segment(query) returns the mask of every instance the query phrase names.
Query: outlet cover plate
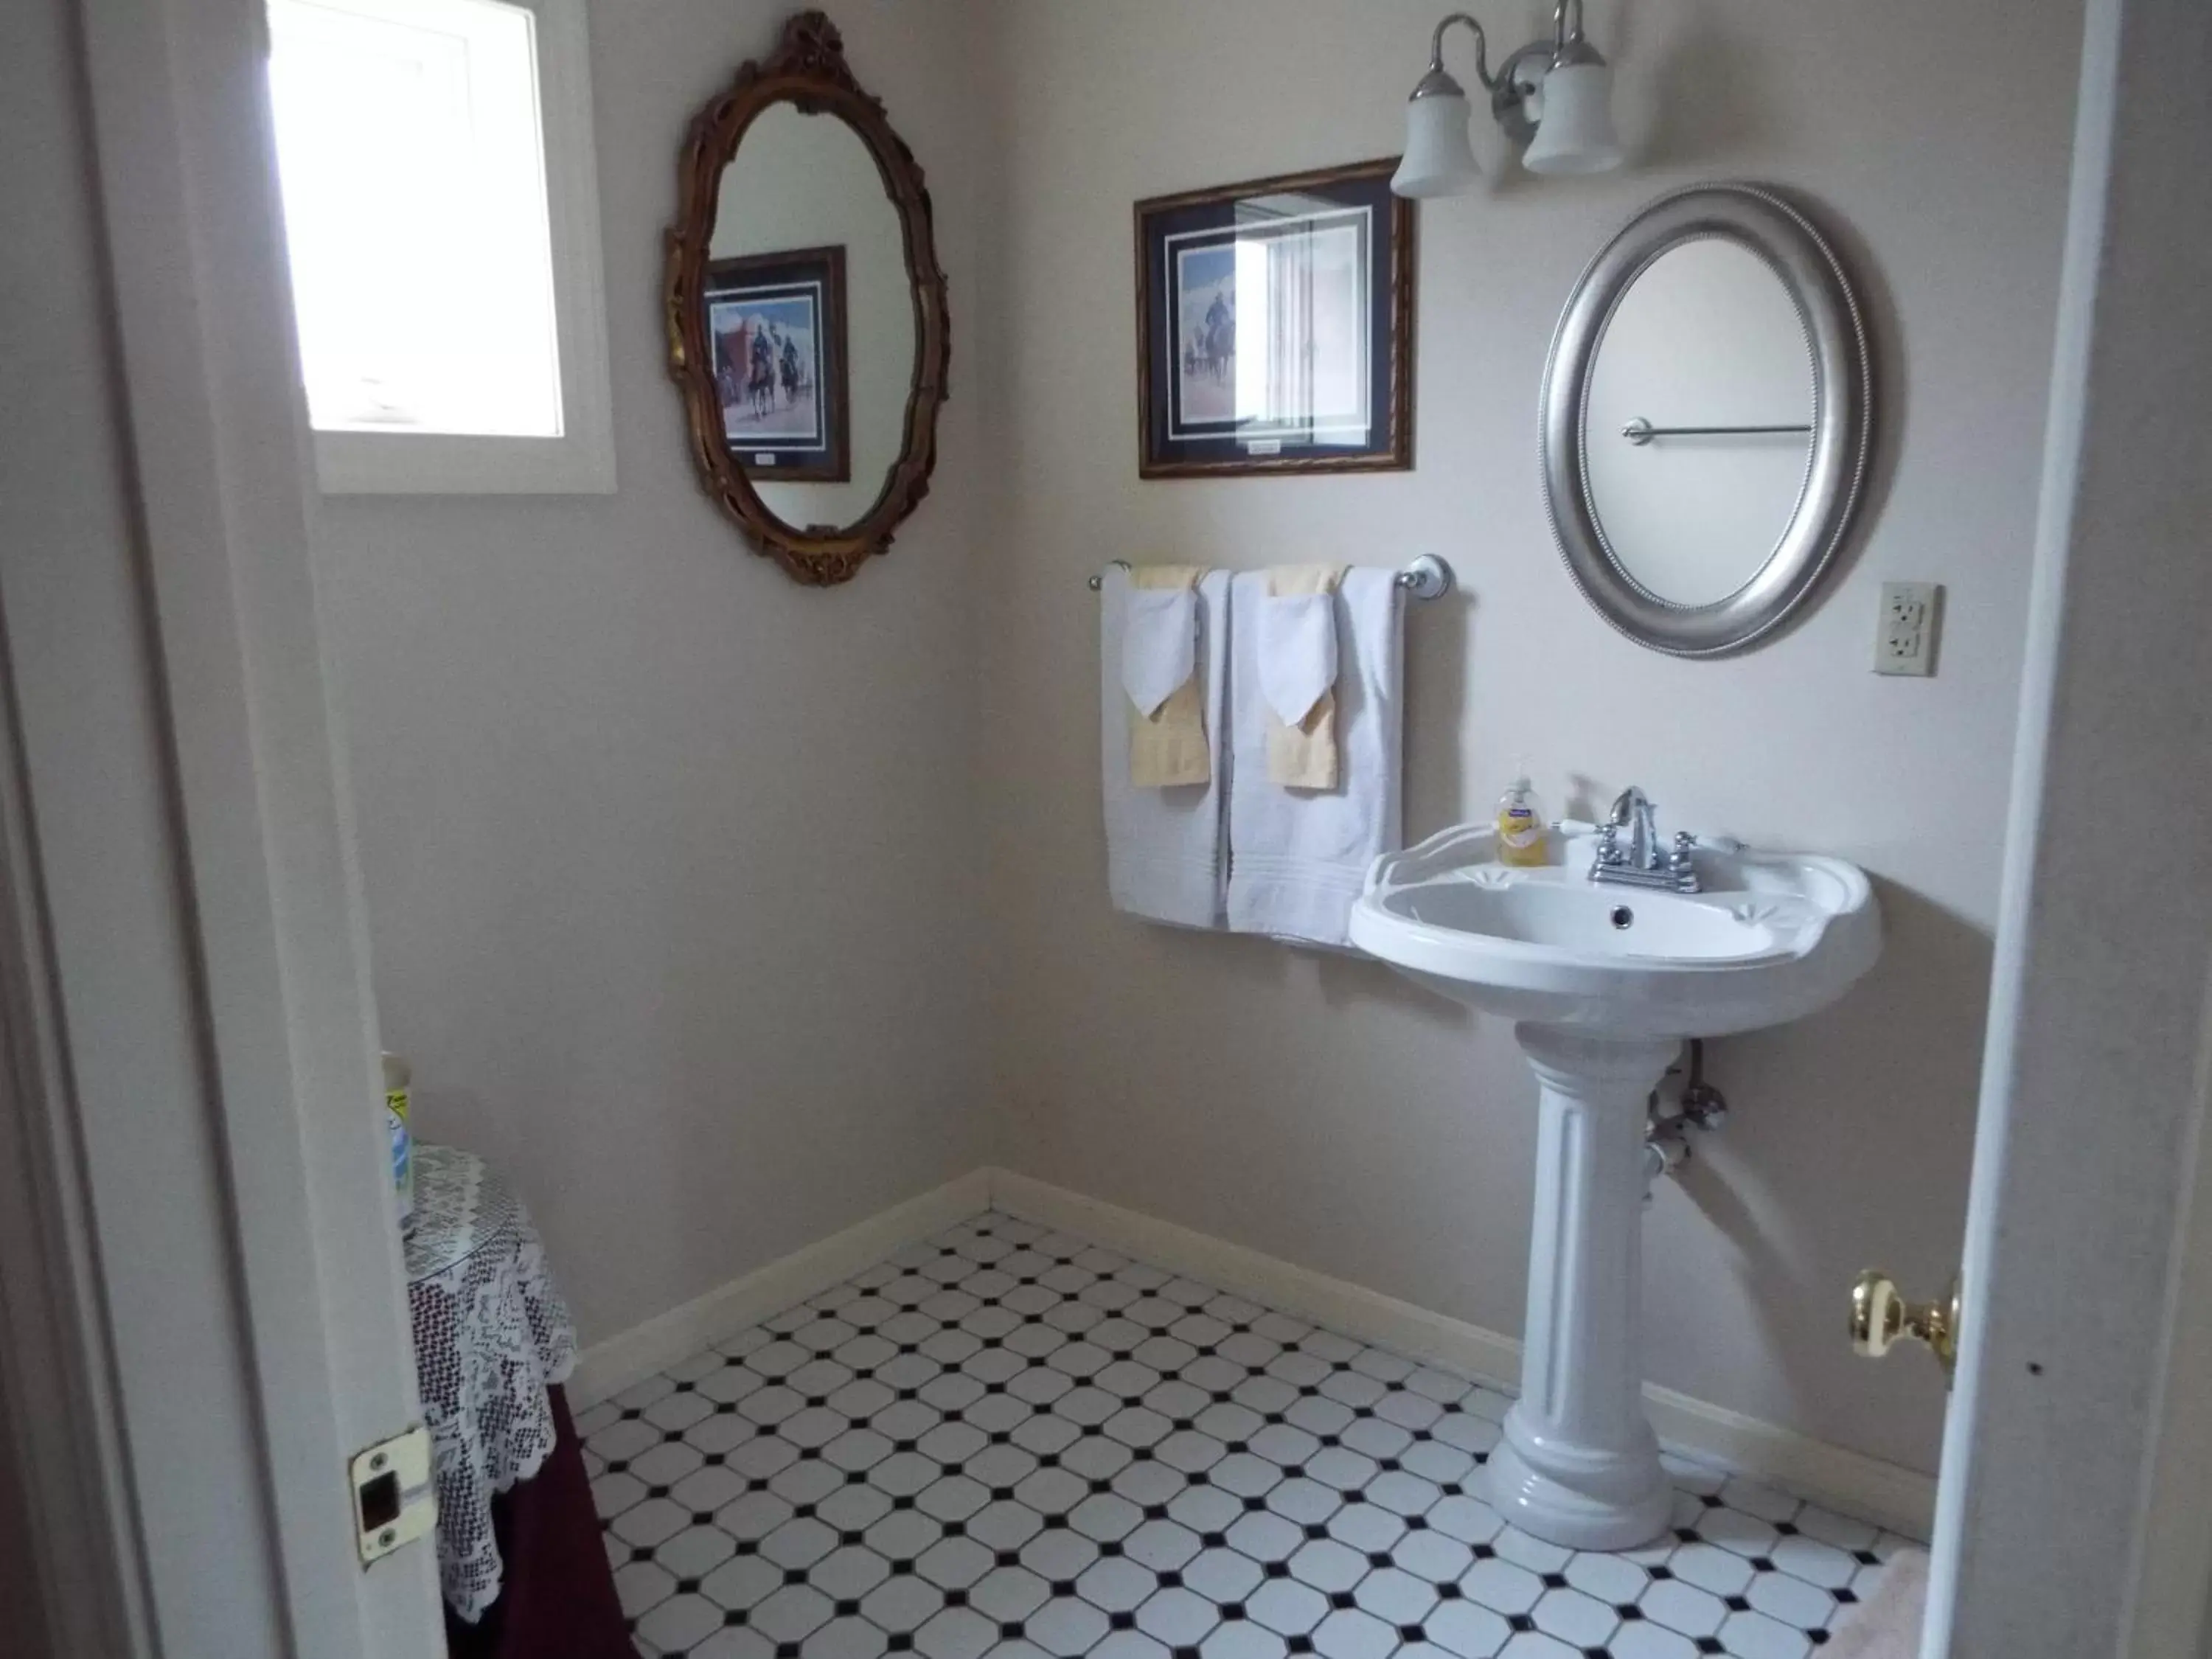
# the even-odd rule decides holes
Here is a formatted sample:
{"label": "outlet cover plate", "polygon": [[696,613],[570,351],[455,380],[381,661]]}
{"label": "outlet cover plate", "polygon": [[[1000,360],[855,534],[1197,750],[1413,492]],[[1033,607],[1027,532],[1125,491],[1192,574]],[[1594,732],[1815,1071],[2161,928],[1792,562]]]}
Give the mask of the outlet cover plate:
{"label": "outlet cover plate", "polygon": [[1874,665],[1876,674],[1927,678],[1934,673],[1941,616],[1942,590],[1939,584],[1893,580],[1881,585]]}

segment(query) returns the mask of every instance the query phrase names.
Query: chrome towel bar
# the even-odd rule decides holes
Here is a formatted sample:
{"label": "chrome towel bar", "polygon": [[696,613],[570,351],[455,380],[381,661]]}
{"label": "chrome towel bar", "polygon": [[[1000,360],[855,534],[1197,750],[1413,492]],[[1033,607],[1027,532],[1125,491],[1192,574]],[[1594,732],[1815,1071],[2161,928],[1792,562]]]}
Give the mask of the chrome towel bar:
{"label": "chrome towel bar", "polygon": [[[1435,555],[1422,555],[1396,574],[1395,585],[1413,599],[1425,601],[1440,599],[1452,592],[1455,585],[1455,573],[1447,562]],[[1087,586],[1094,592],[1102,589],[1103,575],[1096,573],[1087,579]],[[1127,560],[1113,560],[1113,566],[1126,571],[1132,568]]]}

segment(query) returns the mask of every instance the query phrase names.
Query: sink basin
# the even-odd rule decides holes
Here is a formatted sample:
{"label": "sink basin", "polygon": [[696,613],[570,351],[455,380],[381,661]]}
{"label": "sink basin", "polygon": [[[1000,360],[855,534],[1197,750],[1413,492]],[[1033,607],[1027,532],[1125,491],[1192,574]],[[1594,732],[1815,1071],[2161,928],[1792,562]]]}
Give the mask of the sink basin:
{"label": "sink basin", "polygon": [[1525,870],[1498,865],[1492,830],[1463,825],[1376,862],[1351,919],[1351,940],[1426,987],[1515,1022],[1516,1036],[1540,1084],[1538,1148],[1522,1389],[1480,1477],[1487,1501],[1522,1530],[1572,1549],[1628,1550],[1658,1538],[1668,1523],[1672,1496],[1640,1398],[1641,1225],[1646,1101],[1686,1037],[1719,1036],[1795,1020],[1833,1001],[1874,964],[1881,946],[1879,910],[1864,872],[1833,858],[1700,847],[1693,855],[1701,892],[1591,883],[1595,834],[1566,836],[1556,864]]}
{"label": "sink basin", "polygon": [[1692,895],[1589,882],[1596,836],[1584,834],[1565,841],[1561,863],[1533,869],[1510,868],[1494,861],[1495,832],[1485,827],[1461,827],[1376,861],[1350,924],[1352,943],[1442,993],[1508,1018],[1624,1036],[1714,1036],[1787,1022],[1827,1005],[1871,967],[1881,949],[1879,914],[1864,872],[1842,860],[1817,856],[1700,849],[1694,857],[1705,891]]}

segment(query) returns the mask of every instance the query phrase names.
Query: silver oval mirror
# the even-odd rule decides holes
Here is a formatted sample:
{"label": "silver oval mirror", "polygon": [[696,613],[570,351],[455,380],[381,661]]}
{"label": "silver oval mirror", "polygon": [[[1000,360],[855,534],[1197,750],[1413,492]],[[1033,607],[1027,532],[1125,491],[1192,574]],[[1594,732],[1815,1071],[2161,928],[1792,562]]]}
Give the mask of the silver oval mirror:
{"label": "silver oval mirror", "polygon": [[1744,649],[1777,627],[1810,596],[1844,538],[1860,496],[1872,436],[1870,366],[1860,310],[1845,271],[1809,221],[1771,190],[1742,185],[1696,186],[1655,202],[1611,240],[1583,273],[1555,332],[1542,395],[1542,446],[1548,513],[1571,574],[1606,620],[1638,642],[1674,654],[1703,656]]}

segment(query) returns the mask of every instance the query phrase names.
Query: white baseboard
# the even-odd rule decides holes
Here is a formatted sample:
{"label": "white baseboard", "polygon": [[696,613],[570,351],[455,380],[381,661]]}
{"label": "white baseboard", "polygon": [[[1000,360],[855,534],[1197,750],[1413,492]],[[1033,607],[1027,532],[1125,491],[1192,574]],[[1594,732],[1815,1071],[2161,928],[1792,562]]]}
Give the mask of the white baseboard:
{"label": "white baseboard", "polygon": [[[992,1207],[1083,1237],[1362,1340],[1510,1389],[1517,1384],[1522,1349],[1518,1340],[1211,1236],[1003,1169],[982,1168],[792,1254],[584,1352],[568,1388],[580,1410],[839,1283],[900,1249]],[[1773,1485],[1921,1539],[1933,1523],[1935,1480],[1914,1470],[1845,1449],[1669,1389],[1646,1384],[1644,1397],[1656,1432],[1668,1449]]]}
{"label": "white baseboard", "polygon": [[1510,1339],[1237,1244],[1011,1171],[991,1170],[993,1207],[1086,1238],[1332,1329],[1510,1390],[1520,1373],[1521,1345]]}
{"label": "white baseboard", "polygon": [[906,1245],[924,1239],[989,1207],[991,1170],[980,1168],[780,1259],[584,1351],[567,1386],[573,1407],[580,1411],[856,1274]]}
{"label": "white baseboard", "polygon": [[[1514,1389],[1521,1370],[1522,1345],[1513,1339],[1223,1240],[1010,1171],[989,1170],[991,1206],[1056,1228],[1443,1369]],[[1822,1442],[1656,1385],[1646,1384],[1644,1395],[1655,1431],[1668,1449],[1753,1478],[1920,1539],[1929,1535],[1936,1483],[1929,1475]]]}

